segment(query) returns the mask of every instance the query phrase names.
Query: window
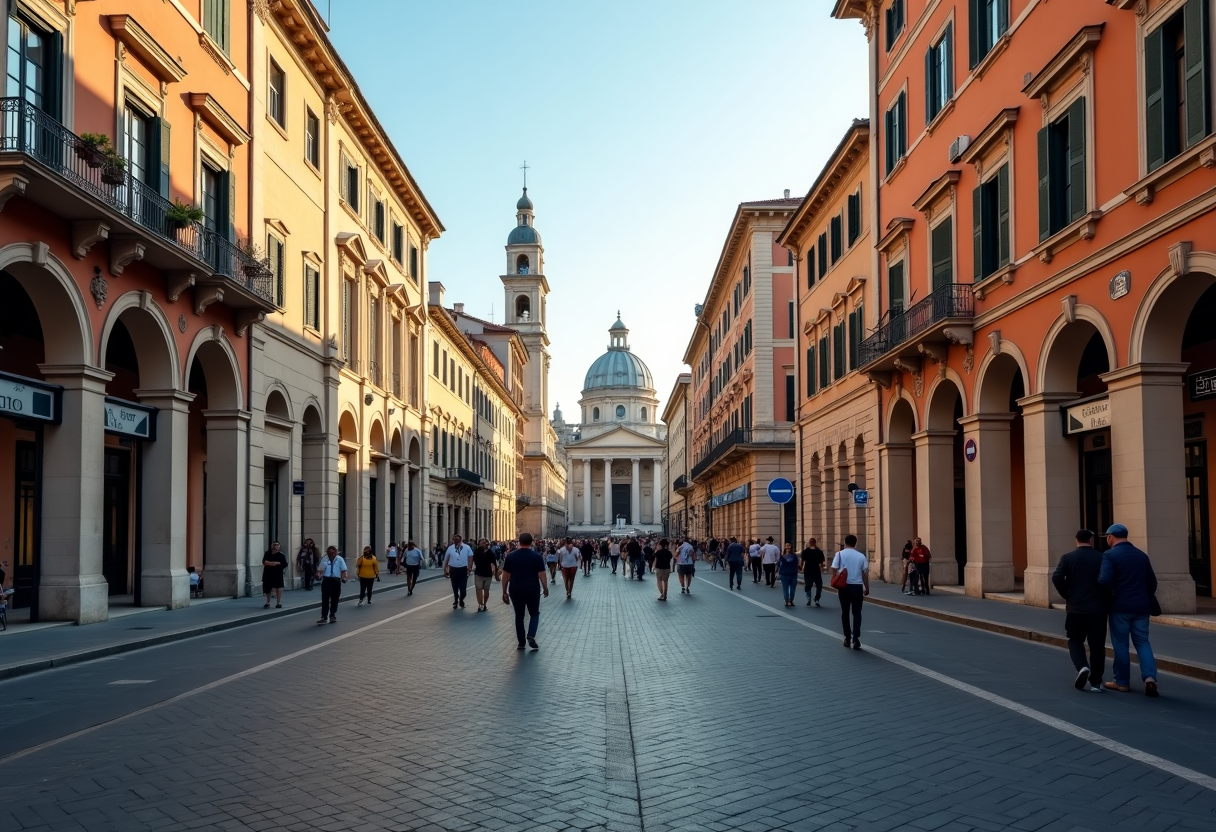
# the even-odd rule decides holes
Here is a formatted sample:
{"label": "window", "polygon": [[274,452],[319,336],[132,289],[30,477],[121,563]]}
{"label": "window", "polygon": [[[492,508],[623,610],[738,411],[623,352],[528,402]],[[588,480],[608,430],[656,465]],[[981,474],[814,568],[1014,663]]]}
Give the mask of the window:
{"label": "window", "polygon": [[847,336],[846,327],[846,322],[842,321],[833,327],[832,335],[833,347],[833,380],[839,380],[847,372],[846,359],[846,340]]}
{"label": "window", "polygon": [[794,373],[787,373],[785,381],[785,421],[790,422],[795,421],[796,387]]}
{"label": "window", "polygon": [[319,331],[319,307],[320,279],[319,270],[311,265],[306,263],[304,267],[304,292],[305,298],[304,321],[305,326]]}
{"label": "window", "polygon": [[403,226],[393,221],[392,226],[392,259],[400,265],[404,265],[404,230]]}
{"label": "window", "polygon": [[953,43],[952,24],[948,24],[940,39],[927,50],[925,58],[926,80],[926,124],[931,122],[953,96]]}
{"label": "window", "polygon": [[831,255],[831,261],[833,265],[839,260],[843,252],[843,217],[839,214],[831,218],[830,225]]}
{"label": "window", "polygon": [[600,410],[598,407],[594,407],[592,413],[592,417],[593,421],[600,421]]}
{"label": "window", "polygon": [[204,214],[203,222],[205,229],[217,233],[221,233],[225,219],[223,208],[224,204],[222,189],[224,174],[205,163],[201,167],[201,183],[202,207]]}
{"label": "window", "polygon": [[787,266],[793,267],[795,265],[794,260],[794,255],[792,250],[788,250],[787,253],[788,255]]}
{"label": "window", "polygon": [[826,387],[831,383],[830,366],[830,338],[826,333],[819,341],[817,352],[819,361],[818,371],[819,383],[821,389]]}
{"label": "window", "polygon": [[618,405],[615,412],[617,419],[624,419],[626,415],[626,408],[622,405]]}
{"label": "window", "polygon": [[753,345],[752,328],[752,321],[750,320],[745,323],[743,331],[743,355],[746,357],[752,350]]}
{"label": "window", "polygon": [[373,207],[373,218],[372,228],[373,234],[380,243],[385,243],[386,239],[386,225],[385,204],[383,200],[375,199]]}
{"label": "window", "polygon": [[1009,13],[1008,0],[969,0],[970,40],[970,66],[973,68],[985,58],[1008,28],[1009,22]]}
{"label": "window", "polygon": [[828,270],[828,236],[826,232],[819,235],[818,240],[818,266],[819,278],[822,279]]}
{"label": "window", "polygon": [[905,0],[892,0],[892,4],[885,12],[885,48],[889,53],[905,25]]}
{"label": "window", "polygon": [[409,276],[416,285],[419,279],[418,272],[419,261],[418,254],[418,250],[411,242],[409,249]]}
{"label": "window", "polygon": [[440,348],[438,342],[433,342],[432,359],[432,375],[437,378],[440,376]]}
{"label": "window", "polygon": [[283,241],[273,234],[267,234],[267,252],[270,270],[274,280],[275,304],[281,308],[284,304],[284,263],[285,245]]}
{"label": "window", "polygon": [[1210,131],[1210,110],[1206,60],[1208,44],[1208,0],[1188,0],[1182,8],[1161,26],[1145,37],[1145,71],[1146,157],[1148,170],[1152,171],[1204,138]]}
{"label": "window", "polygon": [[1010,214],[1009,169],[1007,164],[1001,166],[996,175],[973,190],[974,281],[979,282],[1010,263]]}
{"label": "window", "polygon": [[806,393],[807,397],[813,396],[817,391],[816,377],[817,373],[816,346],[812,345],[806,348],[805,364],[806,380]]}
{"label": "window", "polygon": [[812,245],[808,250],[806,257],[807,283],[808,290],[813,287],[816,277],[816,247]]}
{"label": "window", "polygon": [[864,337],[864,319],[863,308],[860,304],[848,315],[848,344],[849,362],[848,367],[851,371],[860,365],[860,344]]}
{"label": "window", "polygon": [[848,233],[847,242],[848,246],[852,247],[861,234],[862,223],[861,218],[861,193],[858,191],[848,196],[847,203]]}
{"label": "window", "polygon": [[953,234],[952,219],[948,217],[931,230],[930,240],[932,268],[931,277],[931,288],[934,290],[954,282]]}
{"label": "window", "polygon": [[742,284],[743,285],[742,294],[745,299],[748,295],[750,290],[751,281],[750,270],[750,266],[744,266]]}
{"label": "window", "polygon": [[648,413],[647,408],[643,407],[640,410],[640,421],[644,423],[648,421],[647,417]]}
{"label": "window", "polygon": [[320,169],[320,124],[319,119],[310,109],[306,109],[305,130],[305,160],[315,168]]}
{"label": "window", "polygon": [[904,310],[906,297],[905,292],[905,282],[904,263],[902,261],[888,265],[888,308],[893,315]]}
{"label": "window", "polygon": [[229,50],[229,36],[230,0],[203,0],[203,27],[208,36],[227,54]]}
{"label": "window", "polygon": [[788,337],[792,339],[795,338],[795,303],[793,299],[788,302]]}
{"label": "window", "polygon": [[1079,98],[1068,108],[1067,112],[1038,132],[1039,212],[1039,240],[1043,241],[1083,216],[1087,212],[1085,98]]}
{"label": "window", "polygon": [[29,24],[21,17],[8,17],[8,48],[6,97],[21,98],[54,118],[59,118],[60,56],[60,36]]}
{"label": "window", "polygon": [[285,96],[285,90],[286,80],[284,71],[272,58],[269,63],[269,73],[267,104],[267,112],[271,119],[281,127],[286,127]]}
{"label": "window", "polygon": [[353,319],[354,303],[353,296],[355,284],[349,280],[343,279],[342,315],[343,359],[348,364],[353,360]]}
{"label": "window", "polygon": [[902,91],[884,115],[885,149],[885,174],[890,175],[905,154],[907,146],[906,107],[907,92]]}
{"label": "window", "polygon": [[358,213],[359,207],[360,176],[358,166],[343,156],[344,175],[342,181],[342,191],[341,196],[353,211]]}
{"label": "window", "polygon": [[446,349],[443,352],[443,358],[441,363],[442,369],[442,382],[445,386],[449,386],[448,376],[449,362]]}

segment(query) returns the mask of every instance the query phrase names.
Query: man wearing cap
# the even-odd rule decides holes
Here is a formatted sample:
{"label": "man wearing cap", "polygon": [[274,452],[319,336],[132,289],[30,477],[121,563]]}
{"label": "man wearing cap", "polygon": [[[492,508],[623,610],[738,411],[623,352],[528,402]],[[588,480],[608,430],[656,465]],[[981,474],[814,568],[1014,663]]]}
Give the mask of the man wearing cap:
{"label": "man wearing cap", "polygon": [[1129,636],[1136,650],[1146,696],[1158,697],[1157,671],[1149,637],[1149,619],[1155,599],[1157,581],[1148,555],[1128,542],[1128,529],[1122,524],[1115,523],[1106,530],[1108,549],[1103,555],[1097,583],[1112,593],[1109,621],[1109,628],[1113,651],[1113,679],[1103,685],[1104,689],[1122,692],[1130,692],[1130,659],[1128,643]]}
{"label": "man wearing cap", "polygon": [[1077,672],[1073,687],[1083,691],[1088,683],[1093,692],[1100,692],[1105,662],[1105,650],[1107,619],[1107,606],[1104,593],[1098,582],[1103,557],[1092,545],[1094,534],[1087,529],[1076,532],[1076,548],[1062,556],[1052,576],[1054,586],[1067,603],[1065,626],[1069,652]]}

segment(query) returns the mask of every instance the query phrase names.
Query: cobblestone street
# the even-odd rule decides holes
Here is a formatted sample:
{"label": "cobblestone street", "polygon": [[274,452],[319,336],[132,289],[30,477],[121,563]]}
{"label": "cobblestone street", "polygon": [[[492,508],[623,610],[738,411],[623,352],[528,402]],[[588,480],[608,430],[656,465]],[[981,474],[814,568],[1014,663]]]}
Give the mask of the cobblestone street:
{"label": "cobblestone street", "polygon": [[632,583],[601,569],[577,581],[572,602],[556,593],[542,603],[540,650],[516,652],[510,612],[495,594],[489,613],[453,609],[443,581],[424,583],[412,598],[399,591],[380,596],[370,608],[343,603],[337,625],[317,627],[310,613],[0,682],[0,830],[222,829],[227,830],[818,830],[1210,830],[1216,807],[1216,715],[1211,684],[1165,674],[1159,701],[1132,695],[1077,693],[1065,651],[867,605],[861,652],[841,649],[836,598],[825,594],[822,608],[782,609],[779,591],[748,582],[742,593],[727,593],[723,573],[702,569],[690,597],[673,586],[668,603],[656,603],[653,579]]}

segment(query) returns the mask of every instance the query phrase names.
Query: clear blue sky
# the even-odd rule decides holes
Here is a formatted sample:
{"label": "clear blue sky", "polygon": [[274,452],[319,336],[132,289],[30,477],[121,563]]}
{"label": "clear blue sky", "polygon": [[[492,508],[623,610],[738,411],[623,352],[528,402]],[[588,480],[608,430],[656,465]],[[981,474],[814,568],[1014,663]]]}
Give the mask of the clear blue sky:
{"label": "clear blue sky", "polygon": [[[678,373],[694,321],[693,306],[703,298],[737,205],[740,201],[804,194],[853,118],[867,116],[865,32],[856,21],[833,21],[826,0],[332,0],[331,37],[447,231],[430,248],[430,279],[445,283],[448,303],[464,302],[469,313],[502,321],[504,251],[521,185],[520,164],[527,159],[529,189],[545,248],[552,360],[550,408],[559,401],[568,419],[578,420],[576,404],[587,368],[608,346],[607,330],[620,308],[634,351],[649,365],[664,404]],[[323,17],[328,0],[314,0]]]}

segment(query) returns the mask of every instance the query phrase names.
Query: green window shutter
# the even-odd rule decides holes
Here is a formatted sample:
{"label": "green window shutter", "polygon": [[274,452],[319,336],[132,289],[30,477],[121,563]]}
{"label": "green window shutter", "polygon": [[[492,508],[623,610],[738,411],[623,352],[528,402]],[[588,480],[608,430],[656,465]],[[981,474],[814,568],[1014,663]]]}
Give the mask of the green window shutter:
{"label": "green window shutter", "polygon": [[1146,151],[1147,167],[1150,172],[1164,164],[1166,157],[1165,137],[1166,133],[1164,95],[1163,27],[1159,27],[1148,35],[1145,40],[1145,75]]}
{"label": "green window shutter", "polygon": [[1083,96],[1071,105],[1068,112],[1070,187],[1071,203],[1069,207],[1069,222],[1075,221],[1085,215],[1087,208],[1086,166],[1086,152],[1085,100]]}
{"label": "green window shutter", "polygon": [[305,324],[311,328],[318,329],[317,313],[318,309],[317,298],[317,272],[310,267],[306,266],[304,271],[305,283]]}
{"label": "green window shutter", "polygon": [[925,51],[925,124],[930,123],[936,113],[935,106],[935,90],[939,88],[936,79],[937,47],[931,46]]}
{"label": "green window shutter", "polygon": [[893,125],[894,117],[894,110],[886,110],[884,114],[884,170],[885,174],[889,174],[894,166],[894,129]]}
{"label": "green window shutter", "polygon": [[1208,84],[1206,74],[1207,29],[1208,25],[1207,0],[1188,0],[1184,8],[1185,91],[1186,113],[1185,126],[1187,147],[1193,146],[1209,133],[1207,100],[1208,94]]}
{"label": "green window shutter", "polygon": [[1049,149],[1050,141],[1050,127],[1044,127],[1037,132],[1037,143],[1039,214],[1039,240],[1043,241],[1051,235],[1051,185]]}
{"label": "green window shutter", "polygon": [[968,20],[969,24],[969,67],[974,68],[984,56],[981,50],[981,39],[983,35],[983,19],[982,0],[969,0]]}
{"label": "green window shutter", "polygon": [[888,308],[893,313],[904,308],[904,264],[901,262],[888,267]]}
{"label": "green window shutter", "polygon": [[1007,163],[998,170],[997,178],[998,200],[998,268],[1002,268],[1010,263],[1011,255],[1011,238],[1009,172],[1009,167]]}
{"label": "green window shutter", "polygon": [[984,277],[983,262],[983,184],[973,189],[973,282],[978,283]]}
{"label": "green window shutter", "polygon": [[839,380],[845,373],[846,341],[846,323],[842,321],[833,327],[833,351],[834,379]]}
{"label": "green window shutter", "polygon": [[159,169],[157,182],[159,195],[167,200],[170,196],[170,125],[168,121],[162,118],[156,118],[154,124],[156,125]]}
{"label": "green window shutter", "polygon": [[806,394],[808,397],[812,396],[817,392],[816,387],[816,367],[815,346],[809,346],[806,350],[806,370]]}
{"label": "green window shutter", "polygon": [[818,349],[819,368],[818,381],[820,389],[827,387],[831,383],[830,366],[830,338],[826,335],[820,339]]}
{"label": "green window shutter", "polygon": [[822,279],[828,268],[828,239],[826,231],[818,237],[818,254],[819,278]]}
{"label": "green window shutter", "polygon": [[953,239],[952,220],[948,218],[932,229],[931,234],[932,262],[931,289],[936,290],[940,287],[954,282],[953,275]]}
{"label": "green window shutter", "polygon": [[236,228],[237,202],[236,191],[236,177],[235,172],[230,170],[225,175],[228,187],[228,196],[226,216],[227,224],[227,239],[231,242],[237,241]]}
{"label": "green window shutter", "polygon": [[907,150],[907,96],[906,92],[902,92],[897,101],[897,116],[898,123],[897,138],[898,146],[897,161],[905,155]]}
{"label": "green window shutter", "polygon": [[1009,0],[998,0],[996,7],[998,18],[998,24],[997,31],[1001,36],[1007,31],[1009,24]]}
{"label": "green window shutter", "polygon": [[808,251],[806,258],[807,268],[807,289],[813,287],[815,281],[816,257],[816,250],[815,246],[811,246]]}
{"label": "green window shutter", "polygon": [[854,369],[858,366],[859,360],[859,349],[861,329],[860,320],[860,309],[857,309],[849,314],[849,320],[848,324],[849,332],[849,360],[848,369]]}
{"label": "green window shutter", "polygon": [[940,42],[939,49],[943,50],[942,61],[944,68],[944,87],[947,101],[954,96],[954,58],[953,35],[953,24],[949,24]]}

